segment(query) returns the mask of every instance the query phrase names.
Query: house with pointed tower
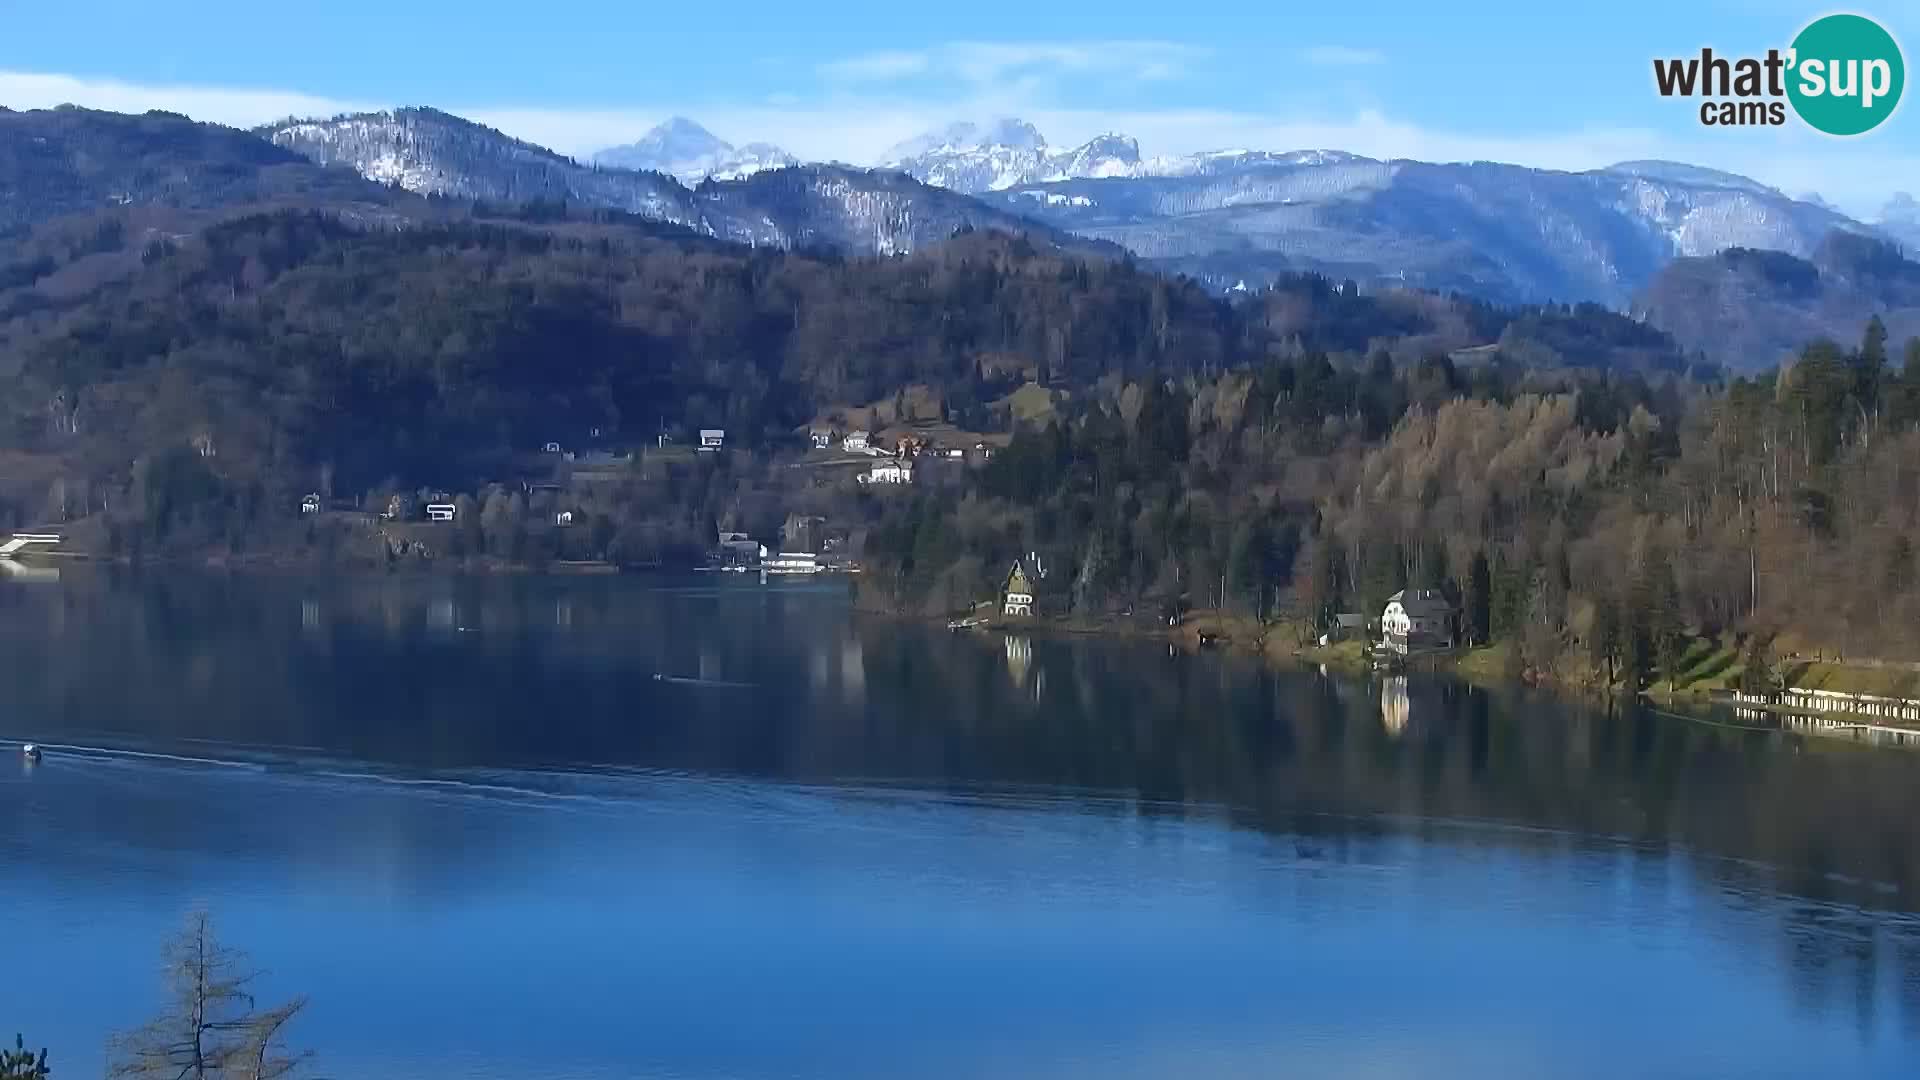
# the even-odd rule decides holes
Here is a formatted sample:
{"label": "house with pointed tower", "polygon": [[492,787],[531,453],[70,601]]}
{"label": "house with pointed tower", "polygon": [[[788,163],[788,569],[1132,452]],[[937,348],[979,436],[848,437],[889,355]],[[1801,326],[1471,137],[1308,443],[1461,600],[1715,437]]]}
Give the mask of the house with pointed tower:
{"label": "house with pointed tower", "polygon": [[1002,612],[1005,617],[1031,617],[1033,613],[1034,599],[1032,583],[1023,563],[1016,561],[1009,572],[1002,591]]}

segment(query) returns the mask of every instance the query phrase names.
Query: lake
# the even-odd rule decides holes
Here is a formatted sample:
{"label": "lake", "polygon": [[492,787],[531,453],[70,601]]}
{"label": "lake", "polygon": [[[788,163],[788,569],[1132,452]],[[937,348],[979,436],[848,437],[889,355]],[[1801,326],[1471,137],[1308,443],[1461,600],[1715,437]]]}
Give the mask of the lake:
{"label": "lake", "polygon": [[[1423,678],[1367,682],[1130,642],[974,635],[854,615],[839,584],[731,577],[239,577],[67,567],[57,584],[0,580],[0,958],[0,1032],[49,1046],[57,1078],[100,1075],[107,1033],[140,1024],[160,1006],[159,947],[196,907],[262,969],[266,997],[310,996],[291,1041],[317,1052],[314,1075],[361,1078],[708,1077],[1917,1076],[1920,1067],[1920,755]],[[52,747],[31,767],[11,747],[22,739]]]}

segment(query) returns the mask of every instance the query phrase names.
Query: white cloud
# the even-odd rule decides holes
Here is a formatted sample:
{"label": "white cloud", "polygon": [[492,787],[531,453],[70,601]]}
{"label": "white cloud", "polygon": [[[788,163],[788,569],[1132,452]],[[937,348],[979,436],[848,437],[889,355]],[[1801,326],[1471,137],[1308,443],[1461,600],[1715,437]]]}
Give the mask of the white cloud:
{"label": "white cloud", "polygon": [[880,51],[837,60],[820,66],[820,73],[830,79],[843,82],[879,82],[896,80],[925,72],[932,62],[927,52],[899,51]]}
{"label": "white cloud", "polygon": [[[1046,107],[1023,74],[1038,66],[1100,63],[1115,71],[1113,56],[1051,46],[974,53],[970,70],[986,84],[937,98],[842,90],[809,99],[787,98],[759,103],[676,101],[612,108],[557,109],[456,101],[431,103],[561,153],[584,157],[603,147],[631,141],[670,115],[688,115],[736,145],[756,140],[777,143],[804,159],[870,163],[899,141],[960,119],[1018,115],[1034,123],[1054,145],[1071,146],[1111,130],[1134,135],[1147,155],[1186,153],[1234,147],[1276,150],[1330,148],[1378,157],[1444,161],[1495,161],[1579,171],[1631,159],[1663,157],[1747,175],[1797,196],[1814,190],[1852,214],[1871,219],[1902,177],[1920,173],[1920,154],[1895,142],[1864,139],[1842,143],[1798,129],[1700,130],[1679,135],[1641,128],[1568,128],[1562,131],[1510,134],[1420,126],[1375,109],[1315,116],[1215,109],[1085,109]],[[146,85],[0,70],[0,103],[16,109],[73,104],[133,113],[158,108],[235,126],[249,126],[293,115],[319,116],[388,106],[395,103],[361,103],[278,89]]]}
{"label": "white cloud", "polygon": [[1339,45],[1319,45],[1302,50],[1301,56],[1308,63],[1316,66],[1331,67],[1370,66],[1385,63],[1387,58],[1384,52],[1376,49],[1354,47]]}
{"label": "white cloud", "polygon": [[380,107],[280,89],[207,87],[186,85],[141,85],[112,80],[84,79],[71,76],[0,70],[0,103],[17,110],[50,108],[66,103],[110,111],[136,113],[157,109],[187,114],[195,119],[246,128],[291,116],[326,116]]}
{"label": "white cloud", "polygon": [[1065,76],[1108,76],[1136,80],[1164,80],[1181,76],[1190,64],[1206,55],[1206,50],[1177,42],[1145,40],[1094,40],[1086,41],[1014,42],[956,41],[921,50],[872,52],[829,62],[819,67],[819,74],[839,84],[891,83],[927,77],[952,79],[974,87],[992,86],[1013,79],[1046,81]]}

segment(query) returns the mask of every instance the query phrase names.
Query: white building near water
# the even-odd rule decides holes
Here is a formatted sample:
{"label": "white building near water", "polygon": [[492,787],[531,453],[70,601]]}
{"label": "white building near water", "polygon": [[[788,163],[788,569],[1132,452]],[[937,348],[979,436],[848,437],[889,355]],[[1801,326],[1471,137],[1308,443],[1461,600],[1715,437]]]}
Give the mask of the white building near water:
{"label": "white building near water", "polygon": [[1403,653],[1419,649],[1444,649],[1453,647],[1453,607],[1439,590],[1403,590],[1391,596],[1382,614],[1381,627],[1384,641],[1388,648]]}
{"label": "white building near water", "polygon": [[1032,617],[1034,603],[1033,586],[1024,566],[1016,561],[1010,571],[1002,590],[1002,611],[1006,617]]}
{"label": "white building near water", "polygon": [[866,453],[869,448],[869,433],[863,430],[851,430],[846,433],[842,440],[842,450],[851,453]]}
{"label": "white building near water", "polygon": [[818,555],[808,552],[781,552],[768,557],[763,564],[769,574],[809,574],[821,572],[826,568],[820,563]]}
{"label": "white building near water", "polygon": [[455,518],[457,507],[451,503],[431,503],[426,508],[427,520],[434,522],[452,522]]}
{"label": "white building near water", "polygon": [[725,441],[725,429],[701,429],[699,433],[699,450],[703,452],[714,452],[723,448]]}

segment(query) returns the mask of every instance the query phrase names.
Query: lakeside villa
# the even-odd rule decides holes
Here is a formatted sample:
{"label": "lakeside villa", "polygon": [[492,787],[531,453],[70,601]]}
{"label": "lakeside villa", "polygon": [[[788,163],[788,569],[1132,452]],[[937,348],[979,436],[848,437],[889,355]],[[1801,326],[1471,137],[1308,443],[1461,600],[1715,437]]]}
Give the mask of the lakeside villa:
{"label": "lakeside villa", "polygon": [[1391,595],[1381,617],[1382,645],[1389,651],[1404,655],[1415,652],[1449,649],[1455,645],[1453,606],[1443,593],[1434,589],[1406,589]]}
{"label": "lakeside villa", "polygon": [[1033,616],[1034,596],[1031,581],[1022,563],[1016,561],[1012,567],[1002,589],[1002,614],[1007,617],[1029,617]]}

